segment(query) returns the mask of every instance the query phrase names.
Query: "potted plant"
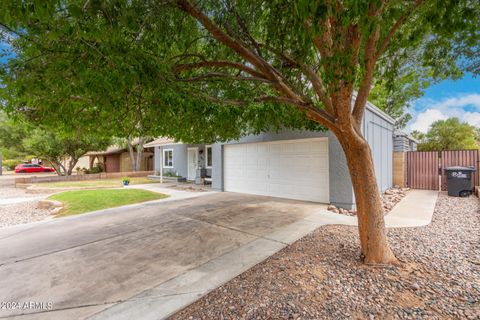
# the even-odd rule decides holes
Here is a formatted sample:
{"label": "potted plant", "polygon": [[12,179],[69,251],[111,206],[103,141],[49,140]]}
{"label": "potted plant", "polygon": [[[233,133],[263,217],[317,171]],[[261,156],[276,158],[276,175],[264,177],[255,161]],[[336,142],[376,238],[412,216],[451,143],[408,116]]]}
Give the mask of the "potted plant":
{"label": "potted plant", "polygon": [[128,186],[130,182],[130,178],[128,177],[123,177],[122,180],[122,182],[124,186]]}

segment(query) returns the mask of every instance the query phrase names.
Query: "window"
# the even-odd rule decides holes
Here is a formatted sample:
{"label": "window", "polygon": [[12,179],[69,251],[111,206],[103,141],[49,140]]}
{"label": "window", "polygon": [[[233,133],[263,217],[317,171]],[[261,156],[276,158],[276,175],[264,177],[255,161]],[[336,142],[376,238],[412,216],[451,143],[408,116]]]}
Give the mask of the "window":
{"label": "window", "polygon": [[163,152],[163,160],[164,168],[173,168],[173,149],[165,149]]}
{"label": "window", "polygon": [[212,166],[212,147],[210,146],[206,146],[206,168],[211,168]]}

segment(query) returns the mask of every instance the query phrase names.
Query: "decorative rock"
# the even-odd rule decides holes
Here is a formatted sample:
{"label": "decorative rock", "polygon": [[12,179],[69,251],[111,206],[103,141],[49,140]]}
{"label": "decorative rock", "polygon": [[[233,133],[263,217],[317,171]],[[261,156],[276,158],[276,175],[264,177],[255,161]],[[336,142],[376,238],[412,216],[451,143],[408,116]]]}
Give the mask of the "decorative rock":
{"label": "decorative rock", "polygon": [[[174,320],[187,319],[191,315],[196,319],[299,319],[351,319],[354,313],[356,319],[478,319],[478,299],[480,292],[478,281],[478,270],[476,262],[480,261],[480,250],[472,250],[472,244],[477,244],[480,231],[480,200],[475,197],[463,198],[449,197],[444,193],[440,193],[432,223],[422,228],[395,228],[389,230],[388,235],[392,249],[404,265],[373,268],[363,265],[359,258],[358,232],[356,227],[344,226],[323,226],[277,253],[272,257],[252,268],[171,317]],[[237,306],[235,313],[228,310],[231,305]],[[281,267],[292,272],[277,272]],[[266,274],[263,269],[273,271]]]}
{"label": "decorative rock", "polygon": [[63,207],[63,205],[61,202],[54,200],[50,200],[44,199],[46,200],[39,200],[37,206],[40,209],[51,209],[56,208]]}
{"label": "decorative rock", "polygon": [[[385,214],[389,212],[398,202],[402,200],[405,196],[409,188],[399,188],[395,188],[387,189],[384,194],[381,195],[382,200],[382,204]],[[347,210],[342,208],[338,208],[334,205],[330,204],[327,208],[327,210],[337,213],[352,216],[356,216],[356,210]]]}

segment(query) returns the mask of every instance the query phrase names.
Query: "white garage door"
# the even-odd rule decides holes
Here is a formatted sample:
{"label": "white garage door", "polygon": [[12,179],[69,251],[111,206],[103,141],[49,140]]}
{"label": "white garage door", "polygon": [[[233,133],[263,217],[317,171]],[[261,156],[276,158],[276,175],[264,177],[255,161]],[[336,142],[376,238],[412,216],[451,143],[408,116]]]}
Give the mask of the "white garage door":
{"label": "white garage door", "polygon": [[254,194],[328,203],[329,199],[329,176],[328,153],[328,141],[326,137],[316,139],[309,139],[269,142],[240,144],[224,145],[224,187],[226,191]]}

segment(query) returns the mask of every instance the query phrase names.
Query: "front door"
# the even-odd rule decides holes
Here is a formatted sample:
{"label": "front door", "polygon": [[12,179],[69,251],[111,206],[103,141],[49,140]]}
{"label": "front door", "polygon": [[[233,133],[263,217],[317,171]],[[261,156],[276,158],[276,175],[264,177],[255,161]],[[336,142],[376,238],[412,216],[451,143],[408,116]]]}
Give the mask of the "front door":
{"label": "front door", "polygon": [[188,148],[188,175],[187,179],[190,180],[195,180],[198,161],[198,148]]}

